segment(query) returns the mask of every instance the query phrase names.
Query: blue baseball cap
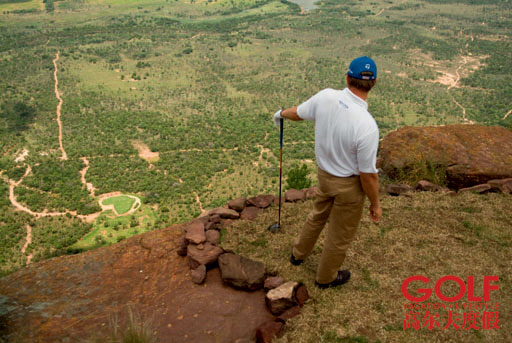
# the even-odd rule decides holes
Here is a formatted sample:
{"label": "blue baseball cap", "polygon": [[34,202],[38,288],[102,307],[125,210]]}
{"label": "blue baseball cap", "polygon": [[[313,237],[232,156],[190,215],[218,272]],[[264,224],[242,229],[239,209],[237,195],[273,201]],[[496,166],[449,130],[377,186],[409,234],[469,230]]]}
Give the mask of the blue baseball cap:
{"label": "blue baseball cap", "polygon": [[353,60],[350,64],[347,74],[351,77],[356,79],[367,80],[375,80],[377,77],[377,67],[375,62],[370,58],[366,56],[362,56]]}

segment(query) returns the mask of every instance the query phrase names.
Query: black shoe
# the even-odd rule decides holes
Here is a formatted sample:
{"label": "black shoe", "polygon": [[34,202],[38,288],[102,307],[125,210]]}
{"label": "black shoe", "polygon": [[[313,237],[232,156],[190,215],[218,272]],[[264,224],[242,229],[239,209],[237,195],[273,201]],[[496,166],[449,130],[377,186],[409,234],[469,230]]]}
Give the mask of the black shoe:
{"label": "black shoe", "polygon": [[291,253],[290,258],[290,263],[296,266],[297,266],[303,263],[304,261],[305,260],[301,260],[295,259],[295,258],[293,254],[294,253]]}
{"label": "black shoe", "polygon": [[315,281],[315,285],[320,288],[322,289],[339,286],[344,284],[349,281],[351,274],[349,270],[339,270],[336,279],[333,281],[329,283],[325,284],[321,284]]}

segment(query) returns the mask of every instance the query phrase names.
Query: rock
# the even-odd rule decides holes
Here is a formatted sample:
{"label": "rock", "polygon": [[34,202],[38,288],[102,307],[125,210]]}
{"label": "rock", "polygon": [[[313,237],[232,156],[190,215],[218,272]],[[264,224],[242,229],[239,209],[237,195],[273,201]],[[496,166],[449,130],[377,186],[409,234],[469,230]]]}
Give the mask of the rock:
{"label": "rock", "polygon": [[300,306],[294,306],[284,312],[280,315],[279,316],[277,320],[282,321],[283,323],[292,318],[300,314],[301,309]]}
{"label": "rock", "polygon": [[206,266],[204,265],[199,265],[198,267],[192,270],[191,271],[191,277],[193,282],[197,284],[202,284],[204,281],[206,277]]}
{"label": "rock", "polygon": [[281,330],[285,323],[274,321],[267,321],[257,328],[256,333],[256,343],[271,343],[274,337],[279,336]]}
{"label": "rock", "polygon": [[239,214],[237,211],[231,209],[219,207],[210,211],[209,214],[210,216],[215,215],[219,215],[220,218],[225,219],[238,219],[240,215]]}
{"label": "rock", "polygon": [[255,341],[254,337],[252,338],[247,337],[243,337],[243,338],[236,339],[233,343],[255,343]]}
{"label": "rock", "polygon": [[498,191],[503,193],[508,194],[512,193],[512,178],[507,178],[505,179],[501,179],[491,180],[487,182],[491,187],[493,191]]}
{"label": "rock", "polygon": [[254,343],[256,342],[254,337],[250,338],[248,337],[245,337],[237,339],[232,343]]}
{"label": "rock", "polygon": [[316,197],[318,191],[317,187],[314,186],[303,190],[305,195],[306,199],[311,199]]}
{"label": "rock", "polygon": [[243,211],[246,205],[246,198],[237,198],[239,199],[235,199],[228,202],[228,207],[239,212]]}
{"label": "rock", "polygon": [[277,315],[281,314],[289,308],[297,304],[295,297],[295,291],[299,284],[293,281],[289,281],[269,291],[268,291],[265,298],[267,306],[272,314]]}
{"label": "rock", "polygon": [[210,244],[216,245],[219,243],[220,233],[216,230],[210,230],[206,231],[206,238],[207,242],[212,243]]}
{"label": "rock", "polygon": [[265,267],[263,263],[230,253],[225,253],[220,256],[218,260],[221,273],[222,280],[228,284],[236,288],[248,290],[257,290],[263,287],[265,272]]}
{"label": "rock", "polygon": [[196,244],[198,244],[203,243],[206,239],[204,225],[202,222],[197,221],[191,223],[187,226],[185,228],[185,239],[189,242]]}
{"label": "rock", "polygon": [[[175,253],[184,225],[178,224],[167,228],[146,232],[132,239],[81,254],[69,255],[45,260],[0,277],[1,342],[6,334],[7,342],[76,343],[92,336],[91,328],[101,328],[101,323],[90,316],[96,313],[118,313],[123,322],[128,318],[127,303],[139,304],[138,310],[147,313],[154,312],[154,330],[149,341],[205,343],[222,342],[234,343],[239,339],[239,343],[256,342],[256,328],[268,320],[275,320],[264,304],[264,290],[249,293],[234,289],[223,284],[219,268],[207,268],[206,280],[200,287],[192,283],[191,274],[185,260]],[[168,306],[168,313],[157,313],[163,306]],[[109,343],[108,335],[101,335],[105,338],[97,342]],[[165,253],[163,259],[159,258],[160,250]]]}
{"label": "rock", "polygon": [[215,230],[220,229],[220,223],[208,222],[205,227],[206,232],[207,231],[211,230]]}
{"label": "rock", "polygon": [[403,184],[387,184],[385,190],[388,194],[395,196],[399,196],[399,195],[407,193],[413,190],[409,185]]}
{"label": "rock", "polygon": [[209,222],[215,223],[219,223],[221,222],[221,218],[220,215],[216,214],[212,214],[214,215],[209,216]]}
{"label": "rock", "polygon": [[302,307],[307,300],[309,299],[309,295],[307,289],[305,285],[300,285],[297,289],[295,293],[295,299],[299,306]]}
{"label": "rock", "polygon": [[261,210],[260,208],[252,206],[247,206],[242,212],[240,216],[240,219],[247,220],[254,220],[258,215]]}
{"label": "rock", "polygon": [[507,194],[511,194],[512,192],[512,183],[510,182],[505,184],[504,184],[503,188],[503,192]]}
{"label": "rock", "polygon": [[458,193],[469,192],[473,192],[482,194],[490,192],[492,189],[492,187],[488,184],[481,184],[471,187],[463,188],[458,190]]}
{"label": "rock", "polygon": [[196,218],[192,221],[192,223],[199,222],[205,225],[206,225],[209,220],[209,218],[207,214],[202,214],[202,215]]}
{"label": "rock", "polygon": [[267,291],[275,288],[285,283],[285,280],[281,277],[275,276],[273,277],[269,277],[265,279],[264,283],[264,287],[265,291]]}
{"label": "rock", "polygon": [[442,191],[443,189],[444,188],[440,186],[426,180],[422,180],[418,182],[419,183],[415,186],[415,190],[424,191],[432,191],[430,192]]}
{"label": "rock", "polygon": [[188,241],[186,240],[184,236],[182,236],[179,241],[179,243],[177,247],[177,254],[180,256],[185,256],[187,255],[187,251]]}
{"label": "rock", "polygon": [[223,253],[222,249],[210,243],[206,243],[203,245],[197,245],[189,244],[187,248],[187,257],[189,266],[191,269],[195,269],[200,265],[210,265],[216,262],[219,256]]}
{"label": "rock", "polygon": [[219,226],[219,228],[225,228],[230,226],[234,221],[233,219],[222,219],[220,224],[218,224]]}
{"label": "rock", "polygon": [[[278,207],[279,203],[279,194],[277,194],[274,198],[273,202],[272,203],[273,205],[277,205]],[[284,197],[283,195],[281,201],[284,202]]]}
{"label": "rock", "polygon": [[250,205],[260,208],[265,208],[271,205],[273,202],[275,198],[273,195],[258,195],[258,196],[247,199],[247,203]]}
{"label": "rock", "polygon": [[390,133],[382,140],[379,152],[379,162],[378,167],[382,168],[389,177],[395,178],[409,170],[427,169],[432,168],[445,178],[449,187],[455,189],[465,188],[485,183],[493,179],[512,178],[512,131],[496,126],[492,127],[480,125],[464,125],[460,124],[437,127],[405,127]]}
{"label": "rock", "polygon": [[294,189],[289,189],[289,190],[285,192],[285,201],[287,202],[291,202],[302,201],[305,199],[305,195],[302,191]]}

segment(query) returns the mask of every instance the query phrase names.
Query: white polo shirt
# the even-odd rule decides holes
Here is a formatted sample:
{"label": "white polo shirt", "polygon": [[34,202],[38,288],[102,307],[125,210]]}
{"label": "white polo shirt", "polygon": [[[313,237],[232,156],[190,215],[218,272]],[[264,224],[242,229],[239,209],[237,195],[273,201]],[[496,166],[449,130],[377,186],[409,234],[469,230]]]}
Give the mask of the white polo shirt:
{"label": "white polo shirt", "polygon": [[376,158],[379,140],[379,134],[378,127],[374,119],[368,111],[368,104],[348,89],[338,90],[328,88],[319,92],[305,102],[298,106],[298,115],[301,119],[315,121],[315,151],[318,167],[332,175],[343,177],[358,175],[362,172],[367,173],[377,173],[376,164]]}

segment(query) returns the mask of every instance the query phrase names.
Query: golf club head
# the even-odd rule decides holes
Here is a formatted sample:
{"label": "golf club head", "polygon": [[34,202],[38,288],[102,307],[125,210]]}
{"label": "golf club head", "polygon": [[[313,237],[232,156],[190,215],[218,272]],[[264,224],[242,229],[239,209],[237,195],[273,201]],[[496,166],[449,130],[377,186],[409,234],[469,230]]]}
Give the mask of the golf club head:
{"label": "golf club head", "polygon": [[270,232],[275,233],[279,232],[281,228],[279,224],[277,223],[273,224],[268,227],[268,229]]}

